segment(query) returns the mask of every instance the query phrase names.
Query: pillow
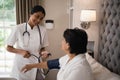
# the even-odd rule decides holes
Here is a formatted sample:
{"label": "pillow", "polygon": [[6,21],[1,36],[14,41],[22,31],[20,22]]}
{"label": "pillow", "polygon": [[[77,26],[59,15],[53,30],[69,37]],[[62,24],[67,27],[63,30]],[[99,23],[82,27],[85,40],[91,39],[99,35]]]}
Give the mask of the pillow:
{"label": "pillow", "polygon": [[92,69],[94,77],[95,77],[95,80],[120,80],[120,76],[114,73],[113,73],[107,69],[107,68],[103,66],[93,58],[88,54],[86,54],[86,57]]}

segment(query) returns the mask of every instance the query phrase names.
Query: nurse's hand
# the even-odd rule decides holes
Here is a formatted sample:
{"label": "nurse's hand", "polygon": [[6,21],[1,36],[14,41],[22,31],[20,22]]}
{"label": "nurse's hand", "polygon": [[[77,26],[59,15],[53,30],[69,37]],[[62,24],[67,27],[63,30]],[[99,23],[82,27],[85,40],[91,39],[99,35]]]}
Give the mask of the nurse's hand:
{"label": "nurse's hand", "polygon": [[52,56],[50,55],[52,54],[47,51],[42,51],[41,53],[41,57],[45,59],[45,58],[49,58],[47,57]]}
{"label": "nurse's hand", "polygon": [[29,52],[24,50],[23,49],[22,54],[24,58],[29,58],[31,56]]}

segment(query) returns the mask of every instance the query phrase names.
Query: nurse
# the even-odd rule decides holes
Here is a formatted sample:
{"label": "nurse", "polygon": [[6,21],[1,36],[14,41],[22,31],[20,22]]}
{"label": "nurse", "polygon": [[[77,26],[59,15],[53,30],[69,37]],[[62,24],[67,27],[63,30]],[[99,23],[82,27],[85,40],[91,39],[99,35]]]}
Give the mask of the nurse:
{"label": "nurse", "polygon": [[[14,62],[14,67],[13,65],[12,73],[11,75],[18,80],[44,80],[44,74],[43,76],[42,71],[38,71],[37,69],[33,69],[30,71],[26,73],[24,73],[20,72],[21,69],[24,65],[32,63],[38,63],[38,59],[32,56],[31,55],[31,54],[36,56],[38,57],[42,56],[42,58],[46,58],[48,57],[47,55],[47,51],[45,51],[45,47],[49,46],[48,45],[48,39],[45,27],[41,26],[40,24],[45,16],[46,15],[45,11],[43,7],[39,5],[37,5],[33,7],[30,14],[29,20],[27,22],[17,25],[12,31],[9,37],[8,36],[7,45],[7,51],[11,52],[16,54]],[[44,55],[44,56],[41,55],[45,54]]]}
{"label": "nurse", "polygon": [[87,46],[88,38],[87,34],[84,30],[80,29],[66,29],[64,32],[63,36],[64,38],[62,42],[62,50],[67,54],[59,59],[50,60],[46,62],[42,62],[38,64],[39,63],[35,64],[28,64],[21,69],[24,72],[28,72],[35,68],[47,68],[52,69],[57,68],[57,69],[61,68],[60,69],[57,75],[57,80],[94,80],[94,79],[91,68],[86,58],[86,55],[85,54],[87,50]]}

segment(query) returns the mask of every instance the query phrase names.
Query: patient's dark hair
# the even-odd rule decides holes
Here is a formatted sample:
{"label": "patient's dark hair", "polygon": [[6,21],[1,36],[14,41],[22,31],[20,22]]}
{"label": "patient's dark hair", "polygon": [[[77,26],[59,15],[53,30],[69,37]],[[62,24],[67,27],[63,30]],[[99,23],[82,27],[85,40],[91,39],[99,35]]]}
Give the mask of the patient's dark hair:
{"label": "patient's dark hair", "polygon": [[84,54],[87,50],[87,46],[88,38],[87,34],[84,30],[76,28],[74,29],[67,29],[65,30],[63,35],[67,43],[69,43],[70,47],[69,49],[71,54],[77,54],[75,55],[80,54]]}
{"label": "patient's dark hair", "polygon": [[44,15],[45,16],[46,14],[45,10],[42,6],[38,5],[37,5],[33,7],[31,11],[31,14],[33,14],[37,12],[42,12]]}

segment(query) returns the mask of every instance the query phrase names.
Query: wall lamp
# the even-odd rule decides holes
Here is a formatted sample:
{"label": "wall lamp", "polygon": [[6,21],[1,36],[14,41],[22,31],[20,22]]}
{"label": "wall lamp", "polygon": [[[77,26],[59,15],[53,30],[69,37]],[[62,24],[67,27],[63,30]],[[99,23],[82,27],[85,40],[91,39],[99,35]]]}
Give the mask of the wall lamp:
{"label": "wall lamp", "polygon": [[88,29],[90,27],[90,23],[94,21],[96,21],[96,10],[81,10],[80,19],[81,23],[81,27],[84,29]]}

